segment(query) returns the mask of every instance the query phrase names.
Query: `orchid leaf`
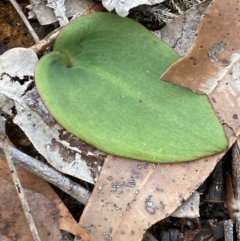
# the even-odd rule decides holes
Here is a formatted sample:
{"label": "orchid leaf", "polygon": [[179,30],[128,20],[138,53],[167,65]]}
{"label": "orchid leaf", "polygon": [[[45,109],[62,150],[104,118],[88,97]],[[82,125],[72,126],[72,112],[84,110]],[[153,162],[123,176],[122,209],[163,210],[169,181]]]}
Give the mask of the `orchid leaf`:
{"label": "orchid leaf", "polygon": [[223,129],[206,96],[195,93],[186,88],[159,80],[159,78],[179,57],[172,49],[139,24],[129,19],[120,17],[109,13],[94,13],[75,20],[63,29],[56,40],[53,51],[41,58],[36,68],[35,75],[36,86],[46,106],[58,122],[70,132],[81,139],[105,152],[119,156],[146,161],[161,162],[173,162],[188,161],[220,152],[226,149],[228,143]]}

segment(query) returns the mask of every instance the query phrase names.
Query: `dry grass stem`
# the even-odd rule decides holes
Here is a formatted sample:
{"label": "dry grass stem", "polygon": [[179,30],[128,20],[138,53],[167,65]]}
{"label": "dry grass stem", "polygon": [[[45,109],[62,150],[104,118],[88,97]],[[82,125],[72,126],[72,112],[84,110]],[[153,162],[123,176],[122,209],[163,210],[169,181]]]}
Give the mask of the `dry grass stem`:
{"label": "dry grass stem", "polygon": [[33,38],[36,43],[40,41],[39,38],[32,27],[22,10],[18,3],[14,0],[10,0],[10,1],[20,16],[22,20],[28,29]]}
{"label": "dry grass stem", "polygon": [[5,130],[4,132],[5,128],[2,126],[5,124],[3,118],[1,118],[1,128],[4,133],[3,134],[2,141],[2,145],[3,151],[9,167],[16,190],[22,205],[23,210],[28,224],[32,234],[34,241],[41,241],[41,240],[38,234],[38,230],[37,229],[31,213],[30,207],[29,206],[22,186],[17,173],[14,163],[10,154],[8,150],[8,144],[6,139]]}

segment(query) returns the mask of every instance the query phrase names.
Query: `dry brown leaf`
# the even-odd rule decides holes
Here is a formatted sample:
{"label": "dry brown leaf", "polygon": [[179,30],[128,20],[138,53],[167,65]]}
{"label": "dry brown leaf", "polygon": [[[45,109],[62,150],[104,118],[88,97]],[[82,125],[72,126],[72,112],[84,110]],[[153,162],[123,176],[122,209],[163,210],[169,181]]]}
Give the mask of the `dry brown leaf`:
{"label": "dry brown leaf", "polygon": [[[13,185],[1,178],[0,179],[0,183],[1,187],[0,192],[0,207],[1,211],[0,232],[9,238],[13,240],[17,238],[17,240],[32,241],[33,239],[29,228],[22,210],[22,207],[20,202],[15,188]],[[37,227],[39,236],[41,240],[48,240],[59,241],[61,237],[60,230],[58,224],[55,219],[56,218],[55,214],[56,212],[54,203],[42,195],[28,190],[26,190],[25,193],[29,203],[35,223]]]}
{"label": "dry brown leaf", "polygon": [[[38,217],[46,222],[46,226],[52,233],[56,228],[59,233],[59,229],[61,229],[71,233],[78,237],[82,237],[84,241],[88,241],[89,240],[88,236],[82,228],[78,225],[61,200],[58,196],[49,185],[49,184],[42,179],[17,166],[16,167],[22,184],[25,190],[31,193],[31,195],[27,196],[33,215],[37,213],[37,217]],[[2,184],[7,182],[9,188],[0,191],[5,194],[0,196],[7,196],[9,192],[13,193],[9,196],[10,201],[8,202],[11,203],[11,202],[20,207],[18,215],[21,227],[17,226],[15,230],[11,226],[12,232],[18,233],[22,233],[31,237],[28,226],[21,208],[19,200],[15,189],[12,184],[12,180],[6,162],[0,158],[0,170],[1,186],[7,186]],[[56,227],[47,223],[44,216],[44,219],[40,215],[42,211],[52,215],[52,218],[54,215],[54,225],[58,225]],[[44,206],[44,208],[40,209],[37,203],[28,197],[34,197],[38,198],[40,197],[43,202],[51,206]],[[7,214],[5,208],[1,213],[4,218]],[[1,227],[0,231],[3,235],[4,228]],[[3,204],[0,198],[0,208]],[[22,240],[27,241],[27,236]],[[17,218],[13,220],[17,222]],[[39,232],[39,226],[37,226],[38,230]],[[48,240],[50,239],[41,239],[44,240]],[[24,231],[28,229],[28,232]],[[51,236],[51,240],[55,240],[52,238]],[[41,212],[38,211],[41,210]],[[24,220],[24,222],[21,221]]]}
{"label": "dry brown leaf", "polygon": [[214,0],[209,6],[204,14],[199,26],[194,43],[188,53],[181,59],[170,67],[167,71],[161,78],[167,81],[184,86],[198,92],[207,94],[219,118],[223,124],[227,124],[234,132],[236,136],[240,135],[240,61],[240,47],[239,43],[240,33],[240,9],[238,0],[224,1],[226,0]]}
{"label": "dry brown leaf", "polygon": [[[185,200],[190,196],[193,191],[197,189],[210,174],[218,161],[225,153],[223,153],[191,162],[171,164],[158,164],[146,163],[134,160],[110,156],[106,159],[98,181],[81,218],[80,225],[84,227],[89,234],[91,241],[100,241],[104,240],[121,241],[137,241],[142,239],[142,236],[147,229],[156,222],[170,215]],[[232,138],[228,139],[231,143]],[[231,136],[231,130],[228,135]]]}

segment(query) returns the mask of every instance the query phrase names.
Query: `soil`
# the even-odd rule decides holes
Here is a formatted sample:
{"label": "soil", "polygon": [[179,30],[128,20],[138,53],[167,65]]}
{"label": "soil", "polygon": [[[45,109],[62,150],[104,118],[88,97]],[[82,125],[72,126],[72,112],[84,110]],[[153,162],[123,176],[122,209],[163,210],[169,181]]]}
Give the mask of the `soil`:
{"label": "soil", "polygon": [[[12,5],[8,0],[4,0],[0,1],[0,48],[2,48],[2,53],[5,48],[21,47],[29,47],[34,44],[34,41],[28,31],[18,14]],[[18,1],[23,10],[27,13],[27,11],[26,7],[29,3],[29,1],[25,0],[23,1]]]}

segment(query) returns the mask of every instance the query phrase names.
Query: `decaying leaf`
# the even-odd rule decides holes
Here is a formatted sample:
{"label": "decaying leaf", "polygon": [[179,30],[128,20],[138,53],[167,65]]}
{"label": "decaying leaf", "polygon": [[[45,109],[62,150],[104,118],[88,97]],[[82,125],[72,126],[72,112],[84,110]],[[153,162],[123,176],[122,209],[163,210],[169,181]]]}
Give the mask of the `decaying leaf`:
{"label": "decaying leaf", "polygon": [[[53,190],[46,181],[32,174],[18,166],[16,166],[20,180],[25,190],[32,213],[42,240],[54,240],[59,241],[60,233],[60,229],[64,230],[77,236],[82,236],[85,241],[89,240],[88,237],[82,229],[76,222],[56,193]],[[19,240],[32,240],[32,237],[22,209],[20,201],[12,182],[10,172],[5,161],[0,158],[0,182],[1,188],[0,209],[5,211],[1,211],[0,229],[0,233],[4,234],[8,237],[14,237],[14,235],[19,236]]]}
{"label": "decaying leaf", "polygon": [[191,46],[193,42],[199,22],[203,13],[211,2],[211,0],[206,0],[192,8],[190,11],[187,11],[183,14],[172,21],[171,24],[167,24],[165,27],[160,30],[154,32],[155,35],[174,49],[181,57],[184,56]]}
{"label": "decaying leaf", "polygon": [[0,93],[4,95],[13,100],[17,101],[21,104],[21,97],[26,91],[33,82],[33,74],[35,66],[38,60],[37,55],[32,51],[22,48],[15,48],[17,49],[12,49],[6,52],[0,56]]}
{"label": "decaying leaf", "polygon": [[124,17],[128,15],[130,9],[143,4],[152,5],[159,3],[164,2],[164,0],[153,0],[155,1],[138,0],[102,0],[102,3],[105,8],[110,12],[115,9],[118,15]]}
{"label": "decaying leaf", "polygon": [[0,110],[4,113],[6,113],[11,116],[13,115],[13,110],[14,104],[13,100],[4,95],[0,94]]}
{"label": "decaying leaf", "polygon": [[66,10],[65,4],[65,0],[47,0],[47,4],[46,6],[51,8],[52,9],[53,9],[55,15],[58,21],[60,26],[64,26],[64,25],[68,24],[69,21],[65,14]]}
{"label": "decaying leaf", "polygon": [[[218,155],[189,163],[167,164],[158,165],[119,158],[109,156],[106,161],[100,178],[81,220],[81,224],[85,226],[93,241],[98,240],[135,240],[140,240],[142,235],[149,226],[174,211],[179,204],[185,199],[189,197],[191,192],[197,188],[205,179],[213,169],[217,161],[224,153]],[[221,52],[223,48],[221,43],[217,42],[217,46],[213,45],[209,48],[209,59],[220,61],[220,57],[225,51]],[[224,126],[229,140],[229,147],[235,139],[230,127]],[[225,7],[224,11],[228,11]]]}
{"label": "decaying leaf", "polygon": [[207,94],[212,105],[222,123],[227,125],[234,131],[236,136],[240,135],[240,63],[240,47],[239,43],[240,31],[240,23],[239,18],[240,10],[238,0],[229,1],[219,0],[214,0],[210,5],[204,14],[198,29],[194,43],[187,55],[174,64],[161,78],[167,81],[184,86],[198,92]]}
{"label": "decaying leaf", "polygon": [[171,162],[190,161],[204,156],[208,156],[223,151],[227,146],[227,141],[221,125],[205,96],[194,93],[187,89],[158,80],[158,76],[166,70],[179,56],[168,46],[159,40],[146,29],[137,23],[129,19],[124,19],[114,14],[106,13],[95,13],[80,18],[70,24],[61,31],[54,45],[54,51],[41,58],[36,67],[35,76],[36,86],[40,95],[49,111],[60,124],[77,137],[103,151],[114,155],[146,161],[160,162]]}
{"label": "decaying leaf", "polygon": [[[37,113],[33,112],[28,108],[17,103],[15,103],[18,114],[15,116],[14,121],[25,133],[34,145],[37,150],[45,157],[48,162],[58,170],[62,172],[86,181],[91,183],[95,182],[94,178],[98,177],[98,170],[97,170],[99,162],[90,156],[87,161],[83,159],[86,159],[85,155],[82,156],[83,151],[81,147],[86,148],[85,144],[69,133],[65,131],[62,127],[55,123],[54,125],[47,125],[41,117]],[[86,151],[90,155],[95,155],[92,152]],[[37,136],[35,130],[37,130],[38,134]],[[92,165],[93,161],[96,163]],[[92,167],[93,172],[90,171]]]}
{"label": "decaying leaf", "polygon": [[0,93],[15,103],[17,114],[14,119],[14,122],[24,131],[35,147],[46,159],[50,164],[60,171],[89,182],[94,183],[98,177],[99,167],[103,160],[101,159],[92,158],[92,156],[100,157],[94,148],[91,148],[68,133],[54,121],[42,103],[35,89],[29,90],[33,83],[33,74],[37,60],[37,56],[33,51],[22,48],[16,48],[8,51],[0,56]]}
{"label": "decaying leaf", "polygon": [[[47,6],[47,0],[43,1],[44,0],[30,0],[31,5],[27,6],[30,10],[29,15],[30,19],[36,17],[40,23],[41,25],[45,25],[53,23],[57,21],[57,19],[52,9]],[[76,0],[66,0],[65,3],[64,8],[66,8],[66,12],[65,13],[67,17],[70,17],[76,14],[80,15],[94,5],[94,1],[84,0],[80,0],[82,1]]]}
{"label": "decaying leaf", "polygon": [[196,191],[179,207],[171,214],[172,217],[185,218],[196,218],[200,216],[199,210],[200,202],[200,193]]}
{"label": "decaying leaf", "polygon": [[[13,240],[17,237],[20,240],[33,241],[32,236],[24,215],[21,204],[18,198],[15,187],[4,180],[0,179],[0,183],[1,187],[0,192],[0,207],[1,211],[0,230],[1,234]],[[58,224],[55,221],[54,213],[56,212],[55,208],[52,202],[48,200],[43,196],[39,194],[30,191],[26,191],[25,193],[30,205],[38,231],[39,237],[43,240],[48,240],[49,238],[54,241],[59,241],[61,236]],[[42,212],[38,212],[39,209]]]}
{"label": "decaying leaf", "polygon": [[224,154],[219,154],[212,157],[186,163],[160,164],[145,163],[137,161],[110,156],[105,160],[103,168],[97,183],[80,220],[80,225],[83,226],[88,233],[92,241],[108,240],[125,241],[138,241],[142,239],[142,236],[149,227],[158,221],[168,216],[190,196],[192,192],[200,186],[213,170],[217,162]]}

